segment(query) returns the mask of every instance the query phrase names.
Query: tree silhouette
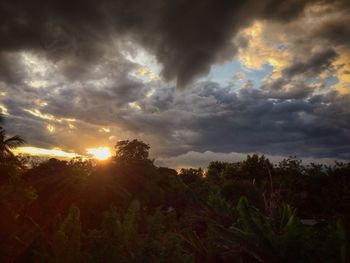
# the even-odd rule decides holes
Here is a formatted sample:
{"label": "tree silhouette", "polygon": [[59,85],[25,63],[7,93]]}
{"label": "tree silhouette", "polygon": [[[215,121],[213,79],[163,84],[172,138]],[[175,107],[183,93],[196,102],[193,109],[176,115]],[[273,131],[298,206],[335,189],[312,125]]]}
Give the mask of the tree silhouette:
{"label": "tree silhouette", "polygon": [[50,159],[32,166],[27,159],[12,155],[11,148],[23,142],[19,136],[9,137],[1,127],[0,131],[2,147],[0,158],[0,262],[46,262],[50,263],[67,262],[167,262],[171,263],[180,262],[240,262],[244,263],[263,262],[348,262],[348,246],[350,205],[350,163],[337,163],[333,167],[312,164],[305,166],[299,161],[291,158],[274,165],[263,156],[253,155],[241,162],[211,162],[207,169],[186,168],[179,171],[164,167],[158,167],[149,157],[149,145],[139,140],[121,141],[116,144],[116,154],[110,163],[98,165],[87,160],[75,159],[69,161]]}
{"label": "tree silhouette", "polygon": [[[24,143],[25,141],[23,138],[18,135],[12,136],[13,137],[8,137],[5,130],[0,126],[0,156],[2,157],[8,155],[13,156],[11,149],[16,147]],[[0,124],[3,119],[2,115],[0,115]]]}
{"label": "tree silhouette", "polygon": [[146,162],[151,161],[147,158],[149,157],[149,152],[150,146],[147,144],[143,142],[136,139],[135,139],[131,141],[127,140],[120,141],[115,145],[116,151],[116,158],[118,161],[122,161],[127,163],[142,162]]}

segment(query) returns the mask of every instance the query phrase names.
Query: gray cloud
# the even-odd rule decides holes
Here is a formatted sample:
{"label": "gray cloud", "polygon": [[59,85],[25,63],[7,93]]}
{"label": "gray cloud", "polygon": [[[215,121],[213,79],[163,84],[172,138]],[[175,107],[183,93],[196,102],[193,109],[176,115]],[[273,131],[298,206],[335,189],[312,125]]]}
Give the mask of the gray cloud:
{"label": "gray cloud", "polygon": [[288,77],[290,78],[297,75],[303,74],[311,76],[316,76],[321,72],[324,70],[331,70],[331,65],[332,61],[336,58],[338,54],[331,48],[316,53],[311,55],[308,59],[307,61],[303,62],[299,61],[283,69],[283,77]]}
{"label": "gray cloud", "polygon": [[0,82],[4,82],[10,85],[14,85],[14,86],[23,84],[23,80],[25,77],[26,73],[23,69],[13,53],[9,52],[1,52],[0,50]]}
{"label": "gray cloud", "polygon": [[[220,153],[241,153],[262,152],[266,154],[285,156],[294,155],[304,157],[350,159],[350,112],[348,106],[350,102],[350,95],[341,95],[336,92],[329,92],[292,98],[279,98],[261,88],[248,87],[237,90],[212,82],[202,82],[187,90],[180,92],[173,87],[164,86],[154,89],[155,82],[143,84],[134,80],[130,80],[135,86],[132,94],[114,93],[114,86],[98,89],[83,85],[74,87],[65,86],[61,89],[44,94],[48,90],[38,91],[39,97],[49,103],[39,109],[44,114],[51,114],[58,118],[76,118],[77,122],[73,123],[78,129],[69,130],[66,122],[51,122],[23,111],[24,108],[35,108],[35,97],[30,101],[25,99],[28,94],[9,90],[8,96],[3,102],[11,114],[5,128],[22,135],[33,145],[44,147],[59,145],[68,149],[82,149],[85,145],[76,145],[78,140],[97,141],[115,134],[120,139],[137,137],[151,144],[153,156],[165,159],[191,151],[200,152],[210,151]],[[46,125],[50,123],[56,126],[57,131],[53,134],[47,132]],[[104,126],[111,127],[112,133],[102,134],[97,131]],[[130,108],[130,101],[136,102],[139,108]],[[152,90],[153,94],[149,96],[145,95]]]}
{"label": "gray cloud", "polygon": [[[264,91],[265,97],[277,99],[301,99],[309,97],[315,91],[315,87],[311,85],[308,81],[317,79],[320,73],[327,70],[329,72],[336,72],[331,63],[337,58],[338,54],[333,49],[329,48],[320,52],[312,53],[303,61],[296,61],[283,69],[280,77],[262,85],[261,89]],[[320,89],[324,84],[319,82]]]}
{"label": "gray cloud", "polygon": [[[323,95],[311,95],[308,99],[300,98],[289,100],[278,100],[268,97],[260,89],[242,90],[235,92],[221,87],[215,83],[202,83],[196,87],[179,95],[171,89],[159,90],[150,98],[143,100],[140,104],[145,111],[128,115],[128,124],[137,124],[135,132],[151,134],[150,140],[161,140],[164,147],[155,149],[156,153],[160,155],[176,155],[191,150],[201,152],[208,150],[218,152],[262,152],[287,156],[289,155],[343,158],[350,158],[350,136],[348,136],[350,113],[345,103],[350,103],[350,96],[333,93],[327,93]],[[171,96],[166,107],[157,108],[159,97],[158,93],[166,93],[168,97]]]}
{"label": "gray cloud", "polygon": [[[277,1],[273,0],[227,1],[223,0],[189,1],[178,0],[174,1],[153,0],[149,1],[144,0],[135,2],[121,0],[85,1],[80,0],[68,1],[51,1],[37,0],[33,1],[5,0],[0,3],[0,36],[2,40],[0,44],[0,52],[10,52],[23,50],[43,51],[50,59],[60,62],[61,68],[67,77],[74,80],[86,71],[87,66],[100,60],[105,53],[106,45],[112,45],[115,39],[127,38],[138,43],[155,55],[158,61],[163,65],[162,76],[167,80],[176,80],[179,87],[184,87],[196,77],[208,73],[212,64],[229,60],[236,53],[236,47],[232,40],[233,36],[241,29],[247,26],[256,19],[270,19],[282,22],[289,21],[301,14],[307,4],[320,2],[315,0],[303,1],[299,0]],[[118,54],[118,47],[113,51]]]}
{"label": "gray cloud", "polygon": [[[210,162],[218,160],[224,162],[239,162],[244,160],[247,158],[247,154],[238,153],[234,152],[226,153],[220,153],[208,151],[202,152],[197,152],[191,151],[184,154],[172,157],[162,158],[158,158],[155,163],[160,166],[169,166],[178,169],[189,167],[197,167],[206,168]],[[329,165],[333,165],[335,160],[331,158],[303,158],[303,164],[317,163],[321,163]],[[271,162],[276,164],[284,159],[289,156],[265,155]]]}
{"label": "gray cloud", "polygon": [[[50,148],[58,145],[63,148],[83,151],[87,144],[96,141],[106,143],[109,136],[124,139],[137,137],[151,144],[153,156],[160,158],[160,163],[182,161],[187,158],[198,164],[212,157],[227,155],[231,158],[254,152],[263,152],[269,155],[350,159],[350,125],[349,96],[328,91],[324,79],[318,82],[322,94],[318,94],[311,82],[325,70],[332,71],[332,62],[339,56],[331,43],[344,46],[348,45],[347,37],[341,35],[349,29],[344,20],[338,17],[327,24],[324,32],[317,24],[307,35],[292,31],[294,43],[298,43],[298,47],[290,51],[301,55],[283,69],[282,76],[256,88],[248,78],[245,86],[235,88],[214,82],[204,81],[192,84],[190,89],[178,90],[175,85],[156,80],[144,82],[132,74],[140,65],[127,59],[125,52],[135,52],[126,42],[137,43],[154,55],[162,65],[162,75],[167,81],[176,80],[178,86],[187,86],[195,77],[208,73],[212,64],[231,59],[237,49],[250,47],[246,39],[233,39],[237,32],[247,26],[255,19],[271,19],[277,23],[291,25],[295,19],[300,19],[307,4],[320,1],[276,1],[272,0],[239,2],[235,1],[137,1],[48,1],[37,0],[26,3],[14,0],[0,2],[0,73],[0,89],[7,92],[2,102],[9,112],[6,128],[10,131],[24,136],[31,145]],[[24,109],[37,109],[43,114],[50,114],[56,118],[74,118],[76,129],[69,129],[66,121],[59,122],[32,115]],[[20,50],[41,58],[39,64],[25,65],[20,56]],[[341,12],[350,6],[338,0],[333,8]],[[314,41],[319,41],[322,49],[309,50]],[[56,126],[56,133],[49,133],[46,128],[48,124]],[[98,130],[104,126],[112,128],[110,133],[102,133]],[[43,71],[30,72],[40,66],[44,67]],[[39,106],[38,100],[46,103]],[[40,81],[46,82],[42,87]]]}

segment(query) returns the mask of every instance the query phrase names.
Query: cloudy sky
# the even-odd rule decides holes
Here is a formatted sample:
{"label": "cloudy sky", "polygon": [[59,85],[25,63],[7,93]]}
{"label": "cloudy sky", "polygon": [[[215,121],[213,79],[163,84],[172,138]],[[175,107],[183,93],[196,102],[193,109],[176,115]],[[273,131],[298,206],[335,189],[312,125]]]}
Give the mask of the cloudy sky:
{"label": "cloudy sky", "polygon": [[184,165],[205,166],[209,160],[236,160],[248,153],[263,153],[272,157],[295,156],[305,159],[332,160],[350,160],[350,2],[346,0],[288,0],[284,1],[272,0],[191,0],[141,0],[137,1],[123,0],[31,0],[1,0],[0,5],[0,108],[6,119],[4,126],[9,133],[22,135],[27,141],[26,147],[59,155],[87,154],[87,149],[105,147],[112,149],[117,140],[138,138],[152,145],[152,155],[160,164],[175,167]]}

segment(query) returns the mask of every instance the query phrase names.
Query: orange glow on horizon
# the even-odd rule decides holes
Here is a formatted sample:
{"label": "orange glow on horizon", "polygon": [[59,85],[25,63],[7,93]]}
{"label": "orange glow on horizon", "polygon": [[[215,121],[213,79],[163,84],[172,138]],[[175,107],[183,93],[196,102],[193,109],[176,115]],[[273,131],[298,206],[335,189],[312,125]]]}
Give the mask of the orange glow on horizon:
{"label": "orange glow on horizon", "polygon": [[59,148],[55,148],[49,149],[35,147],[31,146],[26,146],[28,147],[18,147],[12,150],[15,155],[22,154],[36,156],[40,156],[57,158],[62,159],[70,159],[79,157],[85,159],[89,158],[93,158],[101,161],[106,160],[112,156],[113,155],[111,152],[109,147],[107,147],[87,148],[86,151],[87,155],[84,155],[78,154],[74,152],[67,152]]}
{"label": "orange glow on horizon", "polygon": [[71,158],[80,157],[80,155],[72,152],[66,152],[58,148],[51,149],[47,149],[34,147],[28,146],[30,147],[18,147],[12,151],[16,154],[26,154],[36,156],[45,156],[54,157],[67,158]]}

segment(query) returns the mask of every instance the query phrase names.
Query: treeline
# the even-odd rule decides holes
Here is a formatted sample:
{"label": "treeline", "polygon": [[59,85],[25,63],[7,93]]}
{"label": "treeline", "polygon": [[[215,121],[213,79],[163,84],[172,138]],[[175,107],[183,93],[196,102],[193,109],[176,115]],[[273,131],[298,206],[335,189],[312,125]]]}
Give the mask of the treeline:
{"label": "treeline", "polygon": [[218,262],[347,262],[349,248],[347,240],[350,230],[350,163],[336,163],[332,166],[312,164],[305,166],[298,160],[291,158],[274,165],[265,157],[256,155],[248,156],[245,161],[232,163],[215,161],[210,163],[207,169],[183,169],[179,171],[157,166],[148,157],[149,146],[139,140],[117,142],[116,153],[109,161],[104,162],[76,159],[69,161],[53,159],[37,163],[30,163],[30,159],[12,155],[10,149],[0,151],[0,262]]}

